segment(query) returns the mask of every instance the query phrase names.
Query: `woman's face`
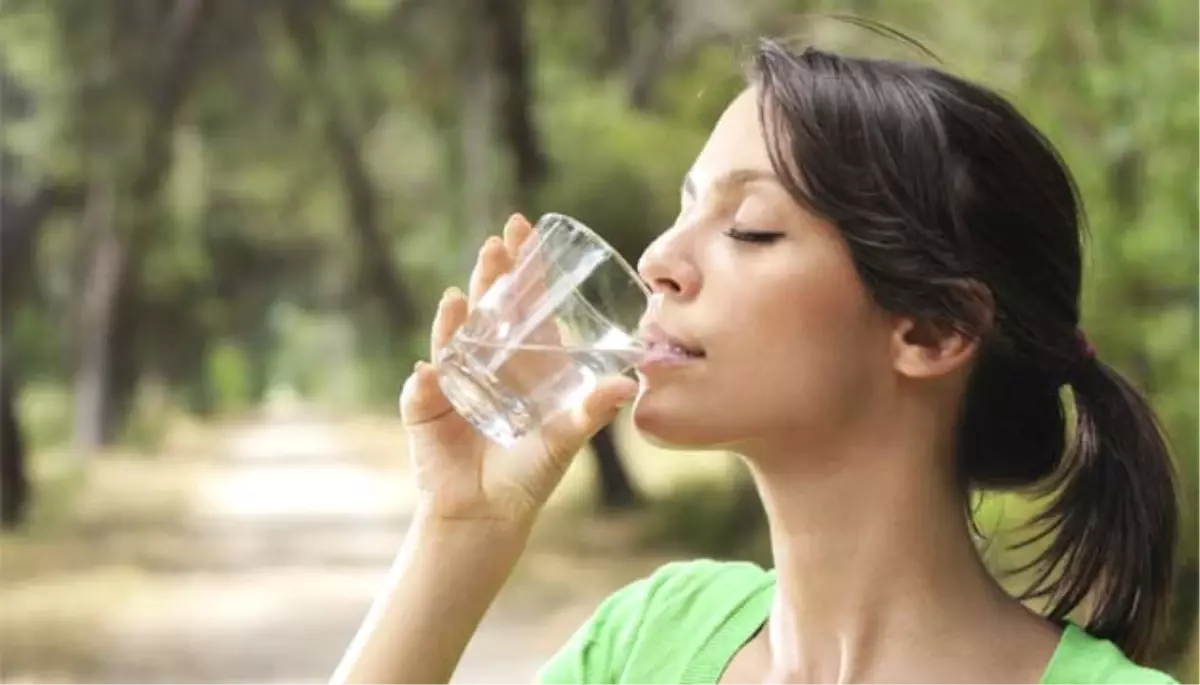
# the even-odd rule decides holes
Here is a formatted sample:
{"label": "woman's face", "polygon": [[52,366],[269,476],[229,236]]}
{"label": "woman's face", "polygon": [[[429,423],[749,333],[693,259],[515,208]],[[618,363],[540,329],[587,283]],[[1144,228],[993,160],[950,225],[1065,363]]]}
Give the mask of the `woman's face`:
{"label": "woman's face", "polygon": [[804,440],[810,447],[862,426],[890,375],[891,321],[870,299],[858,277],[844,241],[832,225],[802,210],[775,178],[759,123],[754,91],[748,90],[733,101],[723,114],[684,182],[680,214],[674,225],[655,240],[640,259],[639,270],[656,294],[645,328],[651,342],[651,361],[639,368],[643,386],[634,411],[635,425],[650,438],[670,445],[749,447],[759,442]]}

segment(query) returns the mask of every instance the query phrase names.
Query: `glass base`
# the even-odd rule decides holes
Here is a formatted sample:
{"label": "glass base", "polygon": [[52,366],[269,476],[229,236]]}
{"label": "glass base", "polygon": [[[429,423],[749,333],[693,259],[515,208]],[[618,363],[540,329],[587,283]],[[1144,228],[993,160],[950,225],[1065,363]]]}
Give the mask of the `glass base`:
{"label": "glass base", "polygon": [[521,438],[537,426],[534,415],[527,403],[520,398],[505,392],[505,388],[491,377],[483,366],[451,345],[439,361],[439,385],[447,398],[463,418],[487,438],[504,447],[511,447]]}

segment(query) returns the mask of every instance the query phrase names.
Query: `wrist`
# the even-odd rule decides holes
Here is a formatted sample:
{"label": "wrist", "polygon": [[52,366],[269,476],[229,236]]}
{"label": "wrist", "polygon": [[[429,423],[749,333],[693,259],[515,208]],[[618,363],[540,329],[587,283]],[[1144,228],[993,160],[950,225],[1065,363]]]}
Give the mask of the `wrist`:
{"label": "wrist", "polygon": [[506,552],[519,556],[523,551],[532,531],[532,518],[528,522],[494,518],[464,518],[448,517],[438,513],[432,503],[422,502],[415,508],[408,535],[409,539],[423,546],[429,545],[489,553]]}
{"label": "wrist", "polygon": [[378,597],[333,682],[448,682],[462,653],[489,607],[495,600],[516,565],[528,539],[528,528],[499,521],[448,518],[424,506],[417,506],[402,545],[392,565],[384,592]]}

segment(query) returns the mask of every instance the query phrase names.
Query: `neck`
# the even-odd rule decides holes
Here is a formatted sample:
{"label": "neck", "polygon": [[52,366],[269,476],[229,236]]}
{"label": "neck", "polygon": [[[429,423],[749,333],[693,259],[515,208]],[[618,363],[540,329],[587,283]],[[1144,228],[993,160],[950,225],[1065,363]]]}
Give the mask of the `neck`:
{"label": "neck", "polygon": [[[895,672],[896,663],[912,658],[914,651],[940,643],[944,649],[966,622],[974,623],[1012,603],[986,571],[974,547],[966,520],[963,495],[955,482],[948,446],[929,454],[935,431],[919,432],[920,421],[890,421],[904,430],[859,430],[855,434],[866,437],[853,444],[820,447],[807,454],[747,450],[747,459],[760,491],[768,517],[778,585],[768,629],[773,677],[831,682],[872,679],[882,672]],[[794,438],[779,444],[806,444]]]}

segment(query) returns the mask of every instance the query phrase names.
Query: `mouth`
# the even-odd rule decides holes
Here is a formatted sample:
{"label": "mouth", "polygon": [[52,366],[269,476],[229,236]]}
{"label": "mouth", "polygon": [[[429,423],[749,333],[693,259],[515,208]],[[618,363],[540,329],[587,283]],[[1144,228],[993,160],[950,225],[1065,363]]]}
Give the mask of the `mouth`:
{"label": "mouth", "polygon": [[665,330],[654,324],[643,326],[641,339],[647,352],[637,366],[640,370],[649,367],[667,365],[677,365],[693,362],[706,357],[705,351],[699,345],[668,334]]}

